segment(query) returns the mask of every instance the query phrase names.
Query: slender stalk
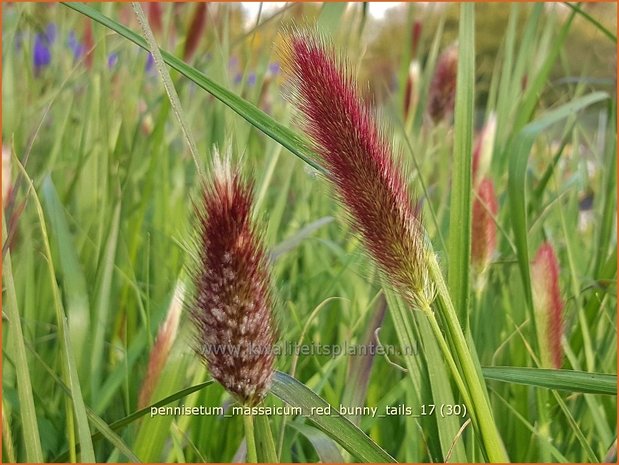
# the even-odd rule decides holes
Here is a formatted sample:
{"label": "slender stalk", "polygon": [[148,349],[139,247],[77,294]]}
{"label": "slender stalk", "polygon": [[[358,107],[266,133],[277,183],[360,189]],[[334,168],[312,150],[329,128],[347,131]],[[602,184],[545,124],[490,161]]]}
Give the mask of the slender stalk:
{"label": "slender stalk", "polygon": [[475,409],[470,397],[469,392],[461,376],[457,366],[437,321],[429,302],[425,301],[421,304],[421,309],[428,319],[433,333],[442,352],[446,360],[448,366],[461,393],[465,403],[469,406],[469,412],[473,418],[474,423],[477,421]]}
{"label": "slender stalk", "polygon": [[139,2],[132,2],[132,7],[141,26],[145,39],[158,71],[174,112],[180,125],[182,132],[195,164],[198,174],[203,175],[203,170],[199,161],[200,158],[196,143],[185,117],[183,111],[180,101],[161,52],[141,6]]}
{"label": "slender stalk", "polygon": [[275,463],[279,462],[274,440],[270,425],[269,417],[262,415],[257,415],[255,419],[254,439],[256,447],[256,453],[258,462],[263,463]]}
{"label": "slender stalk", "polygon": [[255,438],[254,434],[254,430],[253,415],[243,415],[245,431],[246,442],[247,452],[246,458],[248,463],[257,463],[257,456]]}
{"label": "slender stalk", "polygon": [[[494,420],[489,401],[487,397],[484,380],[478,374],[472,354],[468,346],[442,274],[434,254],[428,254],[427,262],[429,274],[436,287],[438,297],[443,305],[438,307],[442,309],[444,319],[455,351],[456,358],[459,363],[470,397],[470,401],[473,406],[477,416],[479,428],[488,458],[492,462],[510,462]],[[443,350],[449,352],[446,346],[440,345]]]}

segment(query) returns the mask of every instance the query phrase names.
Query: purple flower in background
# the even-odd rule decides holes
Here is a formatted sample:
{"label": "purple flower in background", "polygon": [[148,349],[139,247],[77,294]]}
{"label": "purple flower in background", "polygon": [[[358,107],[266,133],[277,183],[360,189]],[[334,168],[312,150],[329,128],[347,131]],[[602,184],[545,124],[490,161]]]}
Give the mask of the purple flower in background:
{"label": "purple flower in background", "polygon": [[253,72],[249,74],[247,80],[247,84],[250,86],[254,86],[256,83],[256,74]]}
{"label": "purple flower in background", "polygon": [[33,62],[35,74],[39,74],[42,70],[50,64],[51,60],[51,53],[48,42],[45,36],[40,34],[36,34],[33,49]]}
{"label": "purple flower in background", "polygon": [[237,57],[235,56],[234,56],[230,58],[228,63],[228,67],[230,70],[234,70],[238,67],[239,61]]}
{"label": "purple flower in background", "polygon": [[74,31],[70,31],[67,41],[67,46],[72,50],[75,61],[79,60],[83,55],[85,51],[85,47],[77,38]]}
{"label": "purple flower in background", "polygon": [[275,75],[279,74],[280,70],[280,66],[279,62],[272,62],[274,63],[270,63],[268,68],[269,72],[273,75]]}
{"label": "purple flower in background", "polygon": [[108,55],[108,68],[111,69],[115,67],[118,61],[118,53],[114,52]]}
{"label": "purple flower in background", "polygon": [[237,73],[234,78],[234,84],[240,84],[242,80],[242,75],[241,73]]}
{"label": "purple flower in background", "polygon": [[55,24],[49,23],[43,33],[36,33],[33,48],[33,62],[35,74],[37,75],[46,67],[51,63],[51,53],[50,46],[55,41],[57,34],[57,28]]}
{"label": "purple flower in background", "polygon": [[152,54],[152,53],[149,52],[145,67],[145,71],[150,74],[153,70],[154,64],[154,58]]}

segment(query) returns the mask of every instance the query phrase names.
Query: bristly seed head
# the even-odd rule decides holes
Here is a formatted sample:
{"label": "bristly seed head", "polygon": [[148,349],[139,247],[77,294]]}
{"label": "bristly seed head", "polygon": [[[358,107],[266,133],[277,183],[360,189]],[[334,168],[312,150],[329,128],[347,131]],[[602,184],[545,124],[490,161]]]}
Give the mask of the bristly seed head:
{"label": "bristly seed head", "polygon": [[274,368],[275,323],[272,312],[273,301],[270,289],[270,277],[266,253],[257,230],[251,219],[251,213],[253,201],[252,186],[243,180],[239,172],[231,168],[228,158],[222,161],[215,153],[214,179],[211,184],[205,186],[200,205],[196,207],[198,235],[198,261],[193,272],[195,295],[190,307],[190,316],[197,330],[196,351],[207,362],[210,374],[245,405],[255,405],[264,397],[269,387]]}
{"label": "bristly seed head", "polygon": [[185,289],[183,283],[179,282],[176,288],[169,307],[166,318],[160,327],[157,337],[151,351],[146,375],[141,388],[138,399],[138,404],[139,408],[144,408],[150,403],[152,394],[160,378],[171,351],[177,335]]}
{"label": "bristly seed head", "polygon": [[429,291],[425,257],[425,238],[418,209],[414,207],[400,168],[395,162],[390,145],[375,123],[369,109],[362,104],[352,76],[336,60],[334,52],[315,36],[295,30],[285,41],[287,49],[282,54],[285,67],[293,84],[292,100],[305,117],[305,128],[312,142],[314,150],[319,156],[337,190],[340,199],[348,210],[352,224],[363,236],[366,246],[388,280],[411,301],[415,302]]}
{"label": "bristly seed head", "polygon": [[537,326],[538,335],[540,342],[543,367],[561,368],[562,360],[562,352],[561,343],[563,320],[563,301],[560,294],[559,283],[559,265],[553,247],[548,241],[540,246],[534,259],[531,274]]}
{"label": "bristly seed head", "polygon": [[456,88],[457,76],[458,54],[458,48],[457,44],[453,44],[446,49],[439,57],[436,66],[430,85],[427,110],[430,116],[434,122],[450,119],[454,112]]}
{"label": "bristly seed head", "polygon": [[486,178],[481,181],[476,189],[476,195],[473,202],[472,213],[472,235],[471,256],[472,264],[477,273],[481,274],[487,266],[496,247],[496,226],[494,217],[498,214],[498,204],[492,180]]}

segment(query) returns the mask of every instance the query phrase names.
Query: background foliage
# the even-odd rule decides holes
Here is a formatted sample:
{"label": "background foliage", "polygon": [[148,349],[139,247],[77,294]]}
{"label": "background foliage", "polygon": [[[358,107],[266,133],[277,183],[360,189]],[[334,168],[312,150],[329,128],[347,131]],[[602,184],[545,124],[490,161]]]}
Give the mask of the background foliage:
{"label": "background foliage", "polygon": [[[199,187],[196,167],[149,55],[121,36],[63,5],[3,4],[3,208],[3,461],[78,460],[76,444],[80,442],[83,461],[229,461],[243,456],[243,419],[214,416],[137,417],[139,394],[159,328],[169,312],[178,280],[182,280],[191,228],[192,200]],[[536,343],[521,277],[523,236],[531,256],[544,239],[553,243],[560,263],[560,285],[565,304],[564,369],[616,375],[616,44],[595,25],[563,5],[476,5],[476,128],[496,111],[498,125],[490,173],[498,192],[498,244],[483,288],[471,293],[469,334],[483,367],[537,367]],[[425,93],[439,53],[458,36],[459,10],[453,6],[406,5],[389,13],[382,24],[365,15],[363,6],[294,5],[266,13],[256,24],[247,24],[237,4],[209,4],[195,53],[186,60],[214,82],[265,111],[272,119],[301,134],[296,115],[285,99],[285,81],[278,69],[278,34],[287,24],[317,23],[350,61],[368,101],[377,111],[407,169],[407,179],[421,198],[426,227],[444,270],[448,269],[447,242],[460,225],[449,223],[454,130],[449,121],[433,125],[424,113]],[[378,327],[381,344],[399,344],[376,271],[319,173],[186,77],[171,73],[205,170],[213,146],[231,146],[243,170],[255,179],[257,216],[267,229],[265,240],[272,251],[281,341],[327,344],[374,342]],[[525,384],[497,371],[486,375],[495,417],[512,461],[601,461],[616,448],[616,397],[590,379],[548,380],[536,372]],[[292,374],[332,405],[366,406],[409,405],[460,403],[455,388],[440,370],[444,362],[414,327],[419,350],[412,373],[403,373],[404,357],[354,357],[323,355],[278,358],[278,370]],[[483,460],[477,438],[467,426],[457,438],[444,432],[460,429],[465,420],[436,416],[353,417],[349,419],[399,461]],[[189,394],[190,387],[208,381],[208,373],[190,350],[190,331],[182,324],[151,401],[172,397],[166,405],[230,405],[230,399],[216,383]],[[281,461],[338,461],[352,458],[329,437],[303,418],[274,418],[270,420]],[[192,4],[162,4],[163,29],[154,33],[162,48],[182,58],[196,7]],[[402,112],[415,20],[423,26],[418,53],[421,64],[419,105],[406,121]],[[107,3],[94,6],[99,12],[141,33],[130,6]],[[532,126],[535,134],[518,178],[507,188],[522,131]],[[585,10],[616,35],[616,4],[582,5]],[[573,112],[561,106],[597,92],[607,92]],[[515,217],[520,200],[527,220],[519,230]],[[537,124],[550,114],[558,117],[552,125]],[[36,46],[41,40],[48,47],[49,61]],[[92,44],[87,46],[87,28],[92,27]],[[282,404],[270,395],[268,404]]]}

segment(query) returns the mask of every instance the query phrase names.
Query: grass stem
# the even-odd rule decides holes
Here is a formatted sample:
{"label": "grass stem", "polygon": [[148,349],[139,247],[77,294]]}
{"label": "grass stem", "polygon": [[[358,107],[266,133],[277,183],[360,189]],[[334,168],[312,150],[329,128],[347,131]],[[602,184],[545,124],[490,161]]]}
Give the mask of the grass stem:
{"label": "grass stem", "polygon": [[257,463],[256,442],[255,444],[254,428],[253,415],[243,415],[243,418],[245,430],[246,443],[247,451],[246,459],[248,463]]}
{"label": "grass stem", "polygon": [[[492,462],[498,462],[505,463],[510,461],[495,423],[487,395],[484,381],[477,369],[473,359],[473,355],[468,346],[438,263],[434,255],[429,253],[427,262],[431,279],[435,283],[439,300],[441,304],[438,308],[442,309],[442,314],[447,326],[449,337],[454,347],[456,359],[459,363],[464,380],[468,388],[471,403],[474,407],[475,413],[479,423],[479,428],[488,458]],[[447,346],[441,346],[442,350],[447,350]]]}

